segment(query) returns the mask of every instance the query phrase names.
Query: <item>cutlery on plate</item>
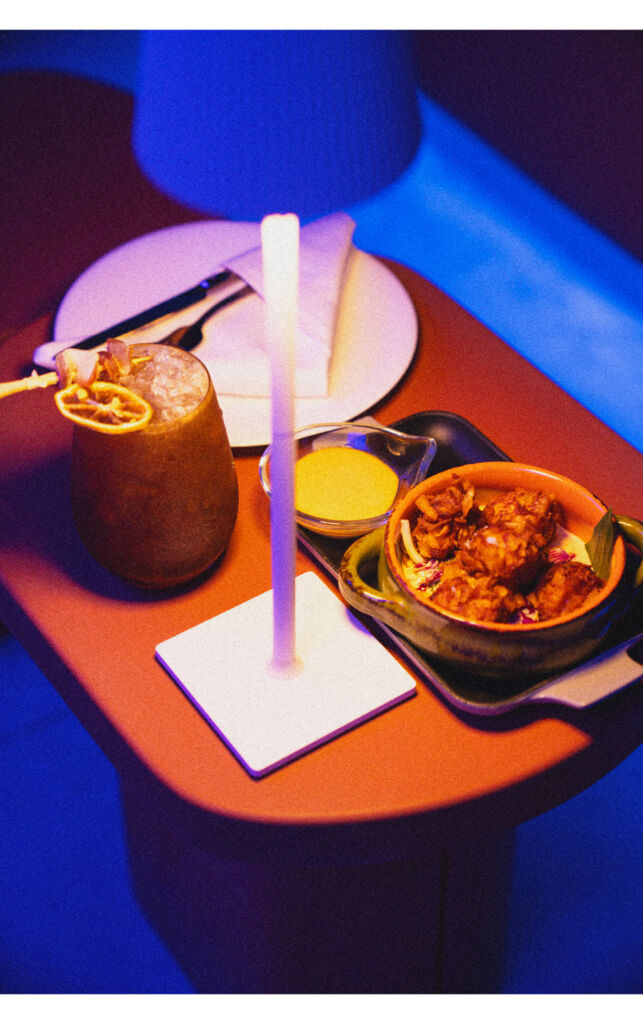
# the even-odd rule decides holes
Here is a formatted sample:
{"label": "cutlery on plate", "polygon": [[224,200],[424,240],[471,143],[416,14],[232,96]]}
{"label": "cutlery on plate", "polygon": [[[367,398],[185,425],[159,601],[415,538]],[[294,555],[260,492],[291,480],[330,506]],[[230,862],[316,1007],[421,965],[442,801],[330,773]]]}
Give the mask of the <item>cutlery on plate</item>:
{"label": "cutlery on plate", "polygon": [[[244,285],[241,289],[229,294],[210,307],[193,323],[176,329],[165,337],[152,343],[169,345],[190,351],[203,339],[203,328],[208,319],[223,308],[252,293],[253,289],[248,285]],[[0,399],[22,391],[51,386],[59,382],[56,370],[40,375],[34,370],[30,376],[12,381],[0,383]],[[52,363],[57,352],[70,347],[86,347],[60,342],[50,342],[37,349],[34,355],[34,360],[44,353]]]}
{"label": "cutlery on plate", "polygon": [[199,302],[214,288],[231,280],[234,276],[231,271],[223,270],[202,281],[188,289],[99,332],[76,343],[73,347],[86,348],[92,348],[113,336],[124,334],[149,324],[158,319],[171,313],[177,312]]}
{"label": "cutlery on plate", "polygon": [[[182,296],[175,297],[89,337],[72,339],[55,339],[40,346],[34,351],[33,362],[44,367],[53,367],[56,353],[68,348],[91,349],[98,347],[112,337],[122,337],[144,326],[148,327],[172,313],[187,308],[185,304],[168,308],[168,304],[176,303]],[[177,328],[156,342],[192,349],[202,338],[202,326],[210,316],[234,302],[250,294],[252,290],[250,286],[229,272],[225,272],[225,276],[216,275],[190,291],[182,293],[183,298],[189,294],[196,295],[196,290],[210,282],[216,282],[193,299],[193,304],[202,299],[212,287],[231,279],[236,279],[240,285],[236,290],[231,292],[208,308],[194,324]]]}
{"label": "cutlery on plate", "polygon": [[165,338],[161,339],[161,343],[181,348],[187,351],[192,350],[203,339],[203,328],[208,319],[223,308],[252,293],[253,289],[248,284],[240,290],[230,294],[216,303],[202,314],[194,323],[176,329]]}

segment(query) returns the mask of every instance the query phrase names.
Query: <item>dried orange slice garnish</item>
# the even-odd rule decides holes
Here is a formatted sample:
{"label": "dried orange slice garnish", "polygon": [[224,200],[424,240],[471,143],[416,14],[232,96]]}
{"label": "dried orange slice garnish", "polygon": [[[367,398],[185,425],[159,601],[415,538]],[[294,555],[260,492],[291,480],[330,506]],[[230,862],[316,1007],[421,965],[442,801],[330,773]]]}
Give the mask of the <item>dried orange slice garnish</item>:
{"label": "dried orange slice garnish", "polygon": [[149,423],[153,410],[151,405],[143,398],[123,386],[104,381],[96,381],[85,385],[74,383],[54,393],[58,409],[66,418],[94,430],[114,435],[141,429]]}

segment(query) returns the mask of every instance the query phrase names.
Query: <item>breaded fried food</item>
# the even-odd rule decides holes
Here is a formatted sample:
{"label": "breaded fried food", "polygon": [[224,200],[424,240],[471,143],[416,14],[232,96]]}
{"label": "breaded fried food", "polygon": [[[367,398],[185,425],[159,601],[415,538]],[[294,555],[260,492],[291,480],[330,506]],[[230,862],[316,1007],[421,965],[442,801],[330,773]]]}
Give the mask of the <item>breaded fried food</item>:
{"label": "breaded fried food", "polygon": [[527,597],[528,604],[538,613],[539,620],[541,621],[574,611],[582,605],[590,594],[601,587],[601,580],[588,565],[574,561],[569,561],[549,566],[534,589]]}
{"label": "breaded fried food", "polygon": [[475,576],[490,576],[513,590],[520,590],[531,585],[536,576],[544,566],[546,558],[544,549],[534,542],[532,534],[517,535],[504,526],[485,526],[460,533],[458,549],[455,556],[463,570]]}
{"label": "breaded fried food", "polygon": [[474,501],[474,487],[467,481],[454,474],[453,482],[445,490],[433,495],[421,495],[417,500],[416,504],[419,514],[413,530],[413,539],[420,554],[427,558],[445,559],[453,553],[457,542],[458,534],[465,524]]}
{"label": "breaded fried food", "polygon": [[563,515],[560,503],[550,494],[521,488],[517,488],[502,494],[491,502],[487,503],[481,513],[483,520],[487,525],[500,526],[510,530],[518,535],[529,536],[537,546],[544,547],[552,538],[557,524],[562,523]]}
{"label": "breaded fried food", "polygon": [[488,576],[473,576],[465,572],[456,560],[451,560],[445,566],[440,583],[431,596],[432,602],[452,613],[458,614],[466,618],[481,621],[506,622],[511,620],[526,603],[523,597]]}
{"label": "breaded fried food", "polygon": [[470,523],[459,535],[456,556],[462,567],[472,575],[491,576],[512,590],[521,590],[530,586],[545,564],[545,548],[550,541],[562,516],[560,507],[553,497],[544,493],[520,489],[505,493],[482,509],[479,516],[480,523]]}

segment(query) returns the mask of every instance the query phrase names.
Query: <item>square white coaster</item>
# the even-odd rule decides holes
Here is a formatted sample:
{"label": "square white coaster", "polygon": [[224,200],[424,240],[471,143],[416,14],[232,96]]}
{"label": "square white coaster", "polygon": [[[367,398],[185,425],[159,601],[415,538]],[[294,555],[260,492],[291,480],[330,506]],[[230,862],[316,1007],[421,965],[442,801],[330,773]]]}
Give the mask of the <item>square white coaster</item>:
{"label": "square white coaster", "polygon": [[289,678],[276,678],[267,669],[272,656],[272,591],[268,591],[157,645],[157,658],[253,777],[264,775],[415,694],[416,682],[325,584],[312,571],[298,576],[295,585],[296,621],[296,652],[302,663],[301,672]]}

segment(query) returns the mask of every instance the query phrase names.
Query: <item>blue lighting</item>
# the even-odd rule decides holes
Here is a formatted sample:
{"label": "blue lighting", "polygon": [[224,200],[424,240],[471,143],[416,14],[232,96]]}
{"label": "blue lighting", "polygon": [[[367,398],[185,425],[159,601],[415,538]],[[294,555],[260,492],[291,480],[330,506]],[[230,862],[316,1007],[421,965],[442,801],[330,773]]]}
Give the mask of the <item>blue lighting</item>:
{"label": "blue lighting", "polygon": [[417,151],[421,131],[409,49],[405,33],[381,31],[268,30],[202,31],[148,31],[142,35],[132,139],[135,156],[146,174],[163,192],[198,211],[253,222],[270,213],[292,211],[305,222],[372,194],[397,179]]}
{"label": "blue lighting", "polygon": [[[356,244],[406,264],[438,285],[635,446],[643,449],[643,269],[632,257],[565,208],[425,97],[420,97],[424,139],[416,159],[398,183],[348,211],[357,219]],[[117,776],[114,769],[16,641],[0,631],[3,714],[0,731],[0,992],[190,993],[193,989],[141,912],[131,888]],[[588,791],[517,829],[501,992],[640,993],[643,982],[643,919],[639,878],[643,828],[640,806],[643,776],[643,747]],[[0,69],[31,66],[60,69],[135,91],[137,32],[38,31],[1,33]]]}
{"label": "blue lighting", "polygon": [[643,267],[637,261],[549,195],[426,97],[419,97],[425,135],[417,158],[403,177],[379,195],[348,210],[358,222],[354,241],[364,249],[405,263],[436,284],[639,450],[643,450]]}

